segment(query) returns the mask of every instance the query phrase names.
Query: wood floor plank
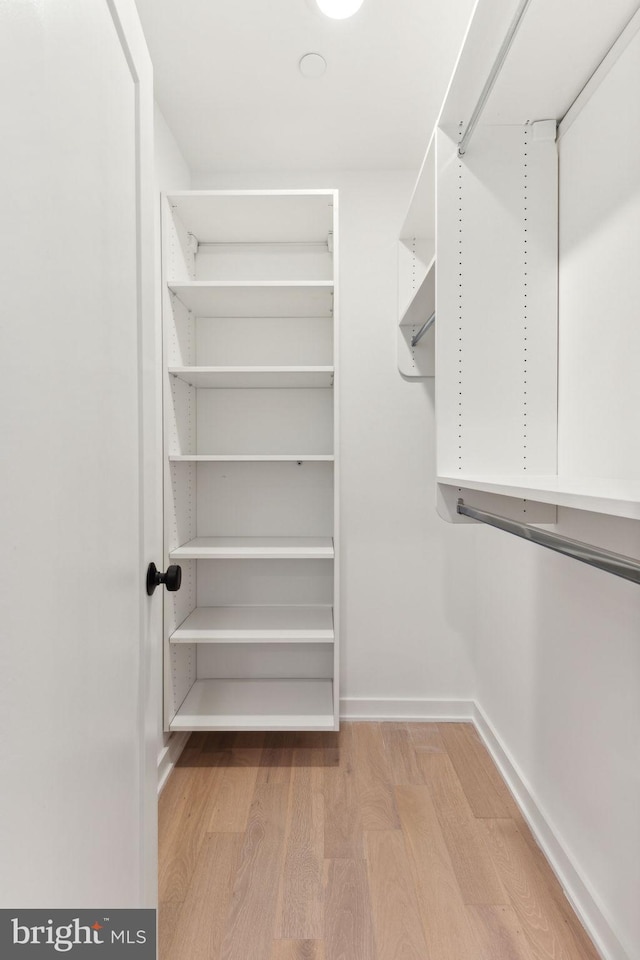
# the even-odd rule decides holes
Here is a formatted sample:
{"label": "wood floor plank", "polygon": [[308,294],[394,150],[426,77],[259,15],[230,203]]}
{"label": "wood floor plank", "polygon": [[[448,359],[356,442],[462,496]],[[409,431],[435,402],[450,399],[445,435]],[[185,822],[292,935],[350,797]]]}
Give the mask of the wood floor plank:
{"label": "wood floor plank", "polygon": [[411,722],[406,725],[415,750],[426,750],[437,753],[444,753],[446,750],[437,724],[426,722]]}
{"label": "wood floor plank", "polygon": [[429,790],[463,899],[464,904],[507,905],[509,900],[499,879],[480,824],[473,814],[452,764],[447,754],[425,752],[418,756],[418,762]]}
{"label": "wood floor plank", "polygon": [[270,960],[325,960],[324,940],[274,940]]}
{"label": "wood floor plank", "polygon": [[179,773],[188,775],[182,779],[186,798],[185,802],[180,804],[179,815],[169,831],[168,842],[162,845],[162,856],[159,873],[159,901],[183,901],[186,895],[215,804],[221,781],[221,773],[217,768],[195,767],[188,770],[184,767]]}
{"label": "wood floor plank", "polygon": [[211,735],[209,732],[203,731],[193,731],[190,735],[187,747],[198,748],[202,749],[208,741]]}
{"label": "wood floor plank", "polygon": [[291,741],[290,745],[295,749],[304,749],[313,751],[316,757],[317,765],[324,765],[324,753],[329,749],[336,746],[337,738],[337,733],[329,731],[293,731],[287,735]]}
{"label": "wood floor plank", "polygon": [[415,888],[411,878],[411,871],[402,831],[377,831],[368,833],[365,838],[371,903],[378,960],[428,960],[429,955],[425,940]]}
{"label": "wood floor plank", "polygon": [[477,939],[479,952],[477,960],[535,960],[530,950],[521,925],[511,907],[502,905],[477,905],[469,907],[467,911],[473,931]]}
{"label": "wood floor plank", "polygon": [[325,946],[326,960],[377,960],[377,955],[372,920],[366,863],[360,860],[328,860],[326,864],[325,877]]}
{"label": "wood floor plank", "polygon": [[571,910],[567,901],[564,910],[560,907],[548,885],[546,873],[532,857],[529,846],[512,820],[498,819],[494,820],[484,819],[481,825],[487,838],[493,859],[516,916],[521,925],[532,955],[537,960],[598,960],[598,953],[587,938],[581,943],[574,937],[571,927],[566,921],[566,914]]}
{"label": "wood floor plank", "polygon": [[243,832],[246,828],[262,754],[262,749],[248,749],[236,750],[232,747],[220,762],[221,779],[208,824],[208,832],[227,832],[232,833]]}
{"label": "wood floor plank", "polygon": [[176,928],[183,903],[175,901],[159,902],[158,913],[158,956],[159,960],[171,960],[172,954],[172,947],[175,935]]}
{"label": "wood floor plank", "polygon": [[289,736],[286,732],[276,731],[267,733],[264,741],[261,758],[260,768],[257,773],[256,784],[273,783],[283,783],[287,785],[290,783],[293,760],[293,750]]}
{"label": "wood floor plank", "polygon": [[443,723],[438,726],[447,751],[475,817],[480,818],[510,818],[517,810],[515,803],[472,724],[468,723]]}
{"label": "wood floor plank", "polygon": [[430,956],[439,960],[477,960],[477,947],[435,810],[427,786],[400,786],[395,789],[402,829],[410,856],[411,869],[417,892],[424,932]]}
{"label": "wood floor plank", "polygon": [[177,767],[211,767],[220,765],[226,755],[230,752],[236,733],[224,731],[201,731],[192,733],[185,749],[178,760]]}
{"label": "wood floor plank", "polygon": [[160,796],[158,806],[159,858],[159,864],[162,865],[171,854],[171,850],[179,834],[184,810],[189,803],[193,774],[191,770],[176,767],[170,775]]}
{"label": "wood floor plank", "polygon": [[222,731],[204,734],[208,738],[203,744],[198,761],[200,766],[254,766],[261,753],[265,739],[265,731],[242,731],[238,732]]}
{"label": "wood floor plank", "polygon": [[199,765],[199,761],[206,735],[200,732],[192,732],[185,747],[182,751],[177,761],[176,767],[187,767]]}
{"label": "wood floor plank", "polygon": [[343,723],[340,730],[329,732],[324,734],[324,767],[338,766],[340,755],[340,748],[341,738],[344,730],[351,725]]}
{"label": "wood floor plank", "polygon": [[391,779],[391,772],[382,735],[381,723],[354,723],[353,728],[356,783],[363,830],[391,830],[400,828]]}
{"label": "wood floor plank", "polygon": [[[339,733],[200,733],[190,741],[188,760],[173,769],[159,802],[159,943],[161,960],[397,960],[570,960],[598,960],[598,956],[475,731],[462,724],[343,724]],[[424,784],[391,782],[416,779],[416,768]],[[324,884],[318,885],[324,856]],[[416,912],[422,933],[416,931]]]}
{"label": "wood floor plank", "polygon": [[235,734],[232,745],[232,750],[236,752],[240,752],[244,750],[260,750],[263,748],[266,735],[265,731],[240,731]]}
{"label": "wood floor plank", "polygon": [[328,859],[364,859],[364,844],[361,813],[358,798],[356,779],[353,728],[353,724],[343,724],[339,733],[337,765],[329,765],[323,768],[324,821],[324,856]]}
{"label": "wood floor plank", "polygon": [[221,960],[268,960],[272,947],[279,882],[283,858],[289,786],[283,784],[262,784],[256,786],[245,832],[221,954]]}
{"label": "wood floor plank", "polygon": [[236,736],[236,732],[228,731],[209,731],[204,733],[204,739],[202,748],[204,752],[219,752],[230,748]]}
{"label": "wood floor plank", "polygon": [[417,763],[415,749],[406,723],[385,722],[381,724],[383,740],[391,773],[391,777],[393,785],[419,785],[424,782],[422,773]]}
{"label": "wood floor plank", "polygon": [[230,904],[243,838],[242,834],[210,834],[205,837],[185,900],[177,921],[171,952],[165,955],[166,960],[218,960]]}
{"label": "wood floor plank", "polygon": [[275,929],[275,937],[289,940],[312,941],[321,939],[324,934],[324,900],[323,877],[324,855],[324,798],[322,792],[322,766],[316,766],[318,759],[313,748],[295,749],[289,799],[284,860],[279,893],[278,916]]}
{"label": "wood floor plank", "polygon": [[528,849],[528,853],[539,872],[544,878],[546,888],[549,894],[554,900],[564,920],[571,931],[585,958],[591,957],[594,949],[592,942],[571,906],[568,902],[558,878],[556,877],[524,818],[520,813],[514,821],[518,832],[526,842]]}

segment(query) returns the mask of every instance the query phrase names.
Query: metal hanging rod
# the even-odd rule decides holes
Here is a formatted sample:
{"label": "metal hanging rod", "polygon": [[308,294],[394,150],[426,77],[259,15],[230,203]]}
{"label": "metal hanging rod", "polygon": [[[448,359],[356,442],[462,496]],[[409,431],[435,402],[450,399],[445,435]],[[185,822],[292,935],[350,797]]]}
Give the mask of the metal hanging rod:
{"label": "metal hanging rod", "polygon": [[300,247],[311,246],[327,248],[329,244],[328,240],[306,241],[208,241],[198,241],[198,246],[258,246],[262,247],[267,246],[291,246]]}
{"label": "metal hanging rod", "polygon": [[412,347],[417,345],[417,344],[428,331],[435,322],[436,317],[435,310],[430,317],[422,326],[418,332],[412,337],[411,342]]}
{"label": "metal hanging rod", "polygon": [[521,0],[486,81],[458,147],[458,156],[464,156],[469,142],[487,102],[491,92],[503,66],[519,27],[531,0]]}
{"label": "metal hanging rod", "polygon": [[640,563],[636,559],[615,553],[516,521],[512,520],[466,505],[460,498],[457,502],[457,513],[466,516],[550,549],[627,580],[640,584]]}

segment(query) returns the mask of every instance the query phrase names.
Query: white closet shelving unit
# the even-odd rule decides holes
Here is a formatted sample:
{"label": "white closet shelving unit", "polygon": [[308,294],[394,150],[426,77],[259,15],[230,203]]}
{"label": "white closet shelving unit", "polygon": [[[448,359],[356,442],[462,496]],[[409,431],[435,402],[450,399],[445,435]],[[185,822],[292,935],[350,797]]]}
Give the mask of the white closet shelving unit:
{"label": "white closet shelving unit", "polygon": [[338,191],[205,191],[172,193],[163,198],[165,497],[166,562],[182,564],[184,581],[180,592],[165,595],[165,725],[167,730],[333,730],[338,728],[338,519],[336,339]]}
{"label": "white closet shelving unit", "polygon": [[[640,18],[635,0],[618,0],[589,7],[588,19],[579,0],[558,4],[553,0],[478,0],[414,194],[401,236],[400,290],[407,331],[431,309],[431,289],[435,289],[435,336],[438,508],[445,520],[470,522],[456,513],[457,498],[515,520],[554,523],[559,506],[640,519],[640,458],[628,445],[639,401],[638,378],[630,375],[628,352],[637,339],[632,303],[637,302],[633,269],[629,265],[629,243],[639,255],[632,189],[621,230],[608,229],[605,216],[581,214],[592,207],[615,211],[622,183],[632,184],[640,134],[636,124],[616,120],[615,108],[638,84],[630,62],[638,63]],[[458,153],[478,102],[484,103],[476,126]],[[616,92],[615,73],[629,73]],[[415,299],[407,304],[406,291],[410,287]],[[418,261],[413,279],[411,256]]]}

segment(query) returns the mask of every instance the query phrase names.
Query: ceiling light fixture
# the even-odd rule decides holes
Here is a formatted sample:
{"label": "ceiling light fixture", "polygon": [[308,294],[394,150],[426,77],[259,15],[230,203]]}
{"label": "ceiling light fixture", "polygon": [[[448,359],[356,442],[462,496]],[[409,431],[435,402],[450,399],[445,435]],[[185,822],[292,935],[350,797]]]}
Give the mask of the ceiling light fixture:
{"label": "ceiling light fixture", "polygon": [[355,15],[362,5],[363,0],[315,0],[322,13],[331,18],[336,19],[345,19]]}

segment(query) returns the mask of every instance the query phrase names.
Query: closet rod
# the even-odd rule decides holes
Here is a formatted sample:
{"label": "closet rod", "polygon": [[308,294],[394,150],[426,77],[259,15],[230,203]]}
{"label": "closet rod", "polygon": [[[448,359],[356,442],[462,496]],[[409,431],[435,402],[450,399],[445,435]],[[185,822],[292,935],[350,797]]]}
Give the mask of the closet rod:
{"label": "closet rod", "polygon": [[422,326],[418,332],[412,337],[411,342],[412,347],[418,343],[431,327],[435,323],[436,315],[434,311],[430,317]]}
{"label": "closet rod", "polygon": [[462,157],[466,152],[468,144],[483,111],[495,83],[503,66],[513,41],[531,0],[521,0],[486,81],[458,147],[458,156]]}
{"label": "closet rod", "polygon": [[206,240],[198,241],[198,246],[232,246],[236,245],[245,247],[250,246],[257,246],[261,247],[272,246],[276,246],[280,247],[284,246],[303,247],[319,247],[328,248],[328,240],[318,239],[320,240],[302,241],[258,241],[208,241]]}
{"label": "closet rod", "polygon": [[595,547],[560,535],[545,531],[527,524],[512,520],[467,505],[460,498],[457,502],[457,513],[469,517],[525,539],[635,583],[640,583],[640,562],[632,558]]}

